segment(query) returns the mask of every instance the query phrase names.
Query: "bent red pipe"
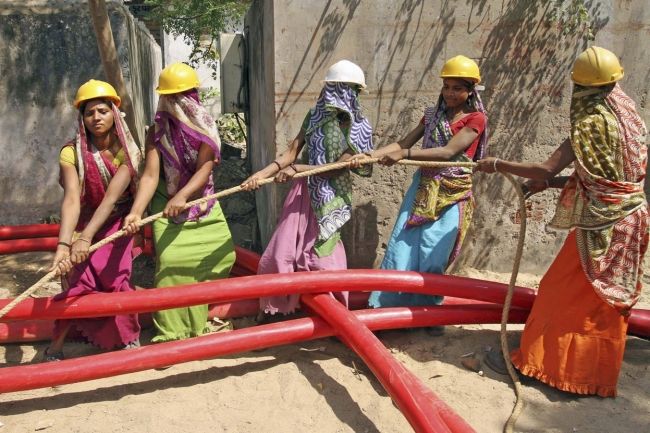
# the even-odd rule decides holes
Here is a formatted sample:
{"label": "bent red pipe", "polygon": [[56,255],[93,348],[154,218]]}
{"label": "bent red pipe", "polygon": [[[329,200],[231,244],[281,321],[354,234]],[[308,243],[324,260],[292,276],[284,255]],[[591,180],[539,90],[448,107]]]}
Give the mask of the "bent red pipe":
{"label": "bent red pipe", "polygon": [[[255,299],[261,297],[282,295],[288,293],[313,293],[348,290],[360,291],[381,290],[443,295],[471,299],[499,304],[503,302],[508,288],[505,284],[463,277],[388,270],[346,270],[342,271],[322,271],[260,275],[190,284],[176,287],[106,294],[100,293],[55,302],[48,298],[26,299],[5,315],[0,321],[35,319],[80,318],[108,316],[118,314],[141,313],[194,305],[230,302],[241,299]],[[650,336],[650,310],[632,310],[629,325],[629,332],[646,338]],[[516,287],[511,306],[530,310],[535,298],[535,292],[530,288]],[[10,301],[1,299],[0,308]]]}
{"label": "bent red pipe", "polygon": [[[51,363],[24,365],[0,368],[0,393],[42,388],[108,377],[225,355],[331,336],[334,332],[321,318],[303,318],[202,336],[190,339],[150,345],[136,349],[115,351]],[[357,311],[353,313],[372,330],[472,323],[499,323],[501,310],[498,306],[475,305],[471,306],[408,307]],[[525,312],[518,310],[512,312],[510,319],[513,323],[521,323],[525,318]]]}
{"label": "bent red pipe", "polygon": [[[54,326],[54,320],[22,320],[12,322],[0,323],[0,344],[34,342],[50,340]],[[229,303],[211,305],[208,314],[209,319],[217,318],[226,319],[250,316],[254,316],[257,312],[259,308],[259,302],[256,300],[246,300]],[[141,327],[146,328],[152,325],[152,320],[151,315],[147,313],[143,313],[138,316]]]}
{"label": "bent red pipe", "polygon": [[301,297],[301,301],[326,321],[336,334],[340,338],[359,355],[377,378],[417,433],[456,432],[474,432],[468,424],[430,390],[415,376],[392,356],[386,348],[368,328],[352,313],[328,294],[308,294]]}
{"label": "bent red pipe", "polygon": [[[382,290],[444,295],[497,303],[503,303],[507,286],[497,283],[463,277],[384,270],[348,270],[344,271],[322,271],[260,275],[197,283],[174,287],[105,294],[101,293],[53,302],[50,298],[34,298],[26,299],[5,315],[0,321],[27,319],[83,318],[158,311],[171,308],[205,304],[230,302],[241,299],[253,299],[290,293],[313,293],[348,290],[361,291]],[[529,288],[516,287],[512,303],[514,307],[530,308],[534,300],[534,292]],[[8,300],[1,300],[0,307],[5,306]]]}
{"label": "bent red pipe", "polygon": [[[0,323],[0,344],[44,341],[52,339],[53,320],[21,320],[12,322]],[[249,299],[220,304],[214,304],[209,306],[208,318],[230,319],[256,315],[259,310],[259,301],[255,299]],[[356,310],[367,308],[368,292],[351,292],[349,299],[349,309]],[[495,305],[477,301],[450,297],[446,297],[443,305]],[[147,313],[139,314],[139,320],[142,327],[146,328],[152,324],[151,316]]]}

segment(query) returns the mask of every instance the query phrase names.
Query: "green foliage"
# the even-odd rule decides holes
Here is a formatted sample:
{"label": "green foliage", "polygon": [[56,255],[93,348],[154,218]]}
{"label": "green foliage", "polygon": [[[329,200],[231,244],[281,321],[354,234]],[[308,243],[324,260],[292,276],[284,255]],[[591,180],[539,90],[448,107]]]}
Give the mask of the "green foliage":
{"label": "green foliage", "polygon": [[217,121],[217,125],[219,134],[222,141],[225,142],[238,144],[246,142],[246,136],[243,128],[242,123],[237,114],[229,113],[224,113]]}
{"label": "green foliage", "polygon": [[205,101],[209,99],[216,98],[220,97],[220,90],[215,87],[210,87],[204,90],[200,90],[199,95],[201,101]]}
{"label": "green foliage", "polygon": [[584,34],[587,40],[592,41],[596,38],[593,31],[593,27],[589,15],[589,11],[586,4],[586,0],[546,0],[554,3],[549,15],[549,21],[558,23],[564,35],[573,34]]}
{"label": "green foliage", "polygon": [[217,44],[220,33],[227,31],[236,25],[241,19],[250,5],[250,0],[146,0],[146,4],[152,6],[148,19],[160,22],[164,30],[175,36],[181,36],[191,46],[193,51],[190,56],[190,64],[195,67],[202,62],[215,69],[215,64],[218,59]]}

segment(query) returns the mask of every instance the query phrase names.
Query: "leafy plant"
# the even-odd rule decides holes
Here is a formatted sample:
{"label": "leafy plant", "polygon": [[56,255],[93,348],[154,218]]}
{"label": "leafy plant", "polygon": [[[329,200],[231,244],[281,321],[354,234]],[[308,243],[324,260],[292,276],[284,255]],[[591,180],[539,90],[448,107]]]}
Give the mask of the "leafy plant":
{"label": "leafy plant", "polygon": [[592,41],[595,39],[594,29],[589,16],[589,11],[584,0],[546,0],[555,2],[549,14],[549,22],[558,23],[564,35],[584,33],[587,40]]}
{"label": "leafy plant", "polygon": [[226,113],[221,116],[217,121],[217,125],[220,137],[222,141],[237,144],[246,142],[246,135],[238,114]]}
{"label": "leafy plant", "polygon": [[175,36],[180,36],[193,48],[189,59],[191,65],[196,67],[200,63],[205,63],[215,71],[218,58],[217,43],[219,34],[233,28],[241,19],[250,5],[250,0],[146,0],[145,4],[152,6],[147,18],[161,23],[164,30]]}

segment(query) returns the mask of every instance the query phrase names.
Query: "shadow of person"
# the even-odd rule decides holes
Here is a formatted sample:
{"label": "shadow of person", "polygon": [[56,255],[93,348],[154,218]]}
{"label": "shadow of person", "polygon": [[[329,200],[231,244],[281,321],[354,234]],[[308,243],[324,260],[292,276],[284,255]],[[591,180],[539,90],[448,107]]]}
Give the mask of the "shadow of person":
{"label": "shadow of person", "polygon": [[376,206],[372,203],[368,202],[354,208],[351,221],[344,225],[342,231],[342,238],[348,253],[348,268],[356,268],[367,269],[372,268],[377,255],[376,251],[379,241],[379,233],[377,227],[378,212]]}

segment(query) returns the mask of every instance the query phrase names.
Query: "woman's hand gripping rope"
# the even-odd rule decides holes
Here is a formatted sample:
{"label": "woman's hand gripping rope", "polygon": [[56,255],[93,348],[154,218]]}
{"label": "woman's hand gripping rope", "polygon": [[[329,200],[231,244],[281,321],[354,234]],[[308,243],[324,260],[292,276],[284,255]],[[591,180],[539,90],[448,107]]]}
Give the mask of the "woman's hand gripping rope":
{"label": "woman's hand gripping rope", "polygon": [[[502,351],[507,360],[509,350],[507,345],[506,332],[507,320],[522,253],[526,226],[525,199],[520,186],[509,174],[501,173],[506,177],[517,191],[520,202],[521,225],[515,261],[507,295],[504,304],[501,327],[501,341]],[[119,238],[136,232],[143,226],[163,217],[163,211],[143,219],[136,215],[130,214],[125,219],[124,228],[91,246],[88,250],[88,254]],[[314,169],[293,174],[292,178],[302,178],[344,168],[356,168],[362,165],[378,163],[380,158],[373,158],[367,155],[358,155],[347,161],[325,164]],[[58,266],[49,272],[33,285],[0,310],[0,318],[43,285],[56,276],[60,274]],[[523,402],[520,397],[521,386],[511,364],[507,362],[508,370],[514,385],[517,401],[508,422],[504,428],[506,432],[511,432],[517,417],[521,411]],[[482,171],[475,163],[470,162],[462,163],[454,162],[418,161],[403,159],[396,164],[423,167],[430,167],[434,168],[462,166]],[[208,201],[228,196],[247,189],[244,184],[186,203],[183,210]],[[271,177],[264,179],[255,179],[255,187],[275,182],[275,178]]]}

